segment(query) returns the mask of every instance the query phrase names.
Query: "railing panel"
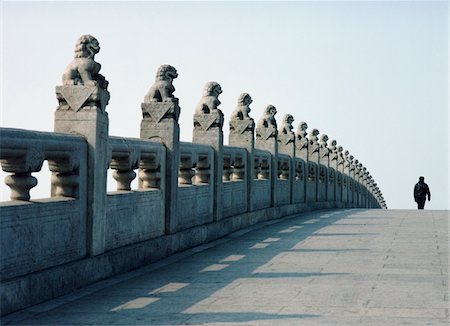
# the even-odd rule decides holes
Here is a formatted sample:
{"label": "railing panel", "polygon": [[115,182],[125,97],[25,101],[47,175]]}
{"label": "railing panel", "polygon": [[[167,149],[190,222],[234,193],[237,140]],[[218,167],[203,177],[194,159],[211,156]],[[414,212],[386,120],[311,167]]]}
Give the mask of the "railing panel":
{"label": "railing panel", "polygon": [[[111,162],[109,167],[115,170],[113,175],[117,182],[117,191],[107,193],[107,201],[105,243],[105,249],[109,250],[126,245],[155,238],[164,234],[165,202],[164,194],[166,155],[164,145],[146,140],[128,138],[110,137],[109,142]],[[134,177],[138,177],[138,189],[132,191],[130,185]],[[138,169],[138,173],[133,172]]]}
{"label": "railing panel", "polygon": [[214,197],[213,172],[214,154],[212,146],[180,142],[180,159],[179,182],[177,203],[176,230],[186,229],[195,226],[209,223],[213,221],[213,201]]}
{"label": "railing panel", "polygon": [[307,171],[306,170],[306,165],[304,160],[296,157],[295,162],[295,166],[294,168],[295,176],[293,176],[293,183],[294,181],[293,190],[293,203],[304,203],[305,201],[305,180]]}
{"label": "railing panel", "polygon": [[247,151],[242,148],[228,146],[224,146],[224,151],[223,158],[224,162],[223,181],[223,210],[224,208],[223,216],[227,217],[241,214],[247,211],[247,197],[248,195],[246,177]]}
{"label": "railing panel", "polygon": [[257,210],[267,208],[271,206],[271,182],[272,160],[272,156],[269,152],[255,149],[254,152],[254,166],[255,172],[253,178],[252,192],[251,194],[254,198],[254,210]]}
{"label": "railing panel", "polygon": [[276,201],[277,205],[283,205],[290,204],[291,200],[290,198],[291,194],[291,185],[290,187],[291,178],[290,174],[291,168],[291,159],[288,155],[279,153],[277,158],[278,162],[277,184]]}
{"label": "railing panel", "polygon": [[[9,186],[13,189],[12,196],[14,200],[1,203],[0,235],[2,252],[0,259],[0,269],[2,281],[79,259],[86,255],[86,201],[83,195],[86,190],[86,165],[87,145],[85,140],[81,137],[55,133],[48,133],[5,128],[1,130],[1,140],[0,157],[3,170],[12,174],[9,179],[13,179]],[[40,171],[44,159],[48,161],[49,168],[53,173],[52,178],[52,198],[29,201],[29,183],[23,188],[24,179],[33,180],[37,182],[31,173]]]}

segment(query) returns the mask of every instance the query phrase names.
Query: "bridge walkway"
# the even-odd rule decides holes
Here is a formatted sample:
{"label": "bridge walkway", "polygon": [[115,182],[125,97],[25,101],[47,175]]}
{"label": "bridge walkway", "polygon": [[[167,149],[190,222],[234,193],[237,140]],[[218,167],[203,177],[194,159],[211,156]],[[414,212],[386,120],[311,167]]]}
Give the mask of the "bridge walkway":
{"label": "bridge walkway", "polygon": [[208,244],[200,246],[145,267],[95,284],[68,295],[5,317],[2,324],[65,325],[263,325],[396,325],[405,323],[415,325],[449,325],[448,279],[449,211],[374,210],[352,209],[311,212],[254,226]]}

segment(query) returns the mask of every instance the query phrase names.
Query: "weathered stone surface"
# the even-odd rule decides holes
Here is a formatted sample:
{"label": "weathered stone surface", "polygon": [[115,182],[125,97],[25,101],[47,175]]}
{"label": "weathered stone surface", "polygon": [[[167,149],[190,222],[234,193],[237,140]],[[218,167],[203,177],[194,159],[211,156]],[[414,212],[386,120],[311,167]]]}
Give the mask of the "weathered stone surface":
{"label": "weathered stone surface", "polygon": [[213,172],[214,198],[214,204],[213,208],[214,216],[214,220],[218,221],[223,218],[223,185],[222,181],[223,175],[223,123],[224,119],[222,111],[218,108],[221,103],[218,98],[222,91],[221,86],[216,82],[209,82],[204,86],[203,95],[196,108],[193,119],[194,123],[193,138],[193,143],[209,145],[214,149],[214,168]]}
{"label": "weathered stone surface", "polygon": [[[233,234],[223,239],[195,248],[135,271],[118,276],[59,300],[54,300],[2,320],[6,324],[56,324],[69,323],[73,325],[100,324],[199,324],[210,325],[223,324],[274,325],[352,325],[369,324],[374,325],[425,324],[448,325],[448,219],[445,211],[367,210],[335,210],[308,213],[277,221],[268,221],[262,224]],[[171,252],[176,243],[204,240],[213,233],[244,226],[250,215],[229,223],[209,225],[201,231],[197,228],[186,231],[170,244],[165,237],[132,249],[140,255],[157,247]],[[85,270],[90,270],[94,264],[84,260]],[[268,219],[259,215],[262,221]]]}
{"label": "weathered stone surface", "polygon": [[141,106],[143,116],[140,128],[140,138],[147,139],[164,144],[166,148],[165,190],[165,196],[167,204],[165,206],[165,230],[166,234],[170,234],[176,231],[176,223],[178,183],[178,176],[180,156],[179,144],[180,142],[180,128],[178,122],[181,109],[178,104],[178,99],[173,95],[175,88],[172,81],[178,76],[176,69],[169,65],[161,65],[157,71],[155,81],[146,95]]}
{"label": "weathered stone surface", "polygon": [[[175,88],[173,85],[173,80],[178,77],[178,73],[174,67],[170,65],[164,64],[159,67],[156,74],[155,83],[151,87],[147,94],[145,95],[144,100],[145,103],[158,102],[174,102],[178,103],[178,99],[174,97],[173,92],[174,94]],[[178,120],[178,118],[175,119]]]}
{"label": "weathered stone surface", "polygon": [[94,60],[95,55],[99,52],[100,48],[98,40],[94,37],[90,35],[82,35],[77,41],[75,49],[75,57],[67,67],[62,77],[63,85],[68,87],[56,87],[57,98],[60,102],[59,109],[67,109],[66,106],[75,111],[77,111],[83,107],[98,107],[103,111],[108,103],[110,96],[107,90],[108,82],[99,72],[102,66]]}
{"label": "weathered stone surface", "polygon": [[[255,148],[269,152],[271,155],[271,165],[275,171],[279,170],[278,169],[278,136],[277,123],[275,119],[275,116],[277,112],[276,107],[272,105],[267,105],[265,111],[263,115],[258,122],[255,131],[256,135]],[[276,200],[277,176],[278,172],[270,173],[271,201],[271,206],[277,206]]]}

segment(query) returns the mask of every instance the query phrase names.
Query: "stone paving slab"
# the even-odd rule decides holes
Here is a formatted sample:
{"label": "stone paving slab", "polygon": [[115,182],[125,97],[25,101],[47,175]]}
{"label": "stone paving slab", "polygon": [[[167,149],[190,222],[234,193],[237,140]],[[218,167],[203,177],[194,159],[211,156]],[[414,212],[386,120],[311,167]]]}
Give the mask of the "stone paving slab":
{"label": "stone paving slab", "polygon": [[264,223],[238,232],[209,244],[197,247],[135,271],[100,282],[69,295],[41,304],[3,318],[1,324],[28,325],[449,325],[448,277],[449,211],[375,210],[352,209],[314,212]]}

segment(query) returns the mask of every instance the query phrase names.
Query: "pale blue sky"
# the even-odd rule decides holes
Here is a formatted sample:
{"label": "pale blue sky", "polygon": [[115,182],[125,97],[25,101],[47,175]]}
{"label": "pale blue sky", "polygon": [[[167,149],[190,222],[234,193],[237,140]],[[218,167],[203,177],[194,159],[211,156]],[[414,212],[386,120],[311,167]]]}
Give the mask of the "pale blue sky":
{"label": "pale blue sky", "polygon": [[[108,107],[111,135],[138,137],[141,116],[140,103],[154,79],[155,71],[160,64],[168,63],[178,68],[179,78],[175,80],[176,96],[180,98],[182,140],[191,141],[192,115],[206,81],[214,80],[222,84],[221,107],[226,117],[225,134],[228,139],[228,118],[240,93],[247,92],[254,98],[251,115],[258,121],[266,104],[274,104],[278,109],[278,121],[286,113],[294,114],[296,127],[301,120],[335,139],[366,166],[378,183],[390,208],[415,208],[411,190],[420,175],[424,175],[432,193],[432,200],[425,208],[436,209],[449,209],[448,141],[448,3],[442,2],[116,2],[2,2],[2,126],[47,131],[53,130],[53,114],[57,104],[53,87],[60,84],[63,71],[72,58],[76,39],[83,34],[91,34],[98,38],[102,49],[95,59],[102,64],[102,72],[110,82],[111,101]],[[49,186],[42,182],[34,192],[39,197],[39,187]]]}

